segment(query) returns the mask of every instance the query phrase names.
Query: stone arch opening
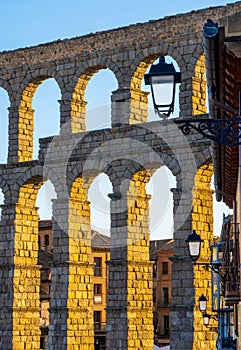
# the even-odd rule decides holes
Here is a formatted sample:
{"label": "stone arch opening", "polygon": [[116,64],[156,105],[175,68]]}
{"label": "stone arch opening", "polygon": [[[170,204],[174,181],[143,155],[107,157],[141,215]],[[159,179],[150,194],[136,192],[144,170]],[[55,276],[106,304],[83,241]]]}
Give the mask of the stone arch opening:
{"label": "stone arch opening", "polygon": [[[148,107],[148,98],[149,92],[147,88],[142,85],[144,75],[147,71],[148,67],[158,59],[161,55],[168,56],[168,48],[170,52],[169,54],[174,58],[179,58],[178,66],[183,69],[184,63],[178,54],[178,51],[171,49],[168,45],[147,49],[138,53],[135,58],[130,64],[130,68],[123,81],[121,81],[119,90],[114,92],[112,98],[112,104],[113,108],[112,121],[113,125],[143,123],[148,121],[148,116],[149,112]],[[152,112],[152,119],[155,119]],[[154,105],[151,102],[151,107]],[[176,95],[178,97],[178,90]]]}
{"label": "stone arch opening", "polygon": [[39,191],[38,194],[36,202],[38,209],[39,220],[52,220],[52,208],[53,202],[57,197],[54,187],[51,181],[47,180],[42,186]]}
{"label": "stone arch opening", "polygon": [[[35,112],[33,108],[33,99],[36,92],[39,86],[46,80],[52,78],[47,75],[41,75],[43,76],[38,76],[32,79],[27,85],[23,91],[19,107],[19,114],[18,137],[18,158],[20,162],[25,161],[33,160],[34,142],[34,127],[35,129],[34,120],[34,116]],[[48,121],[45,125],[45,127],[50,124]],[[48,115],[48,120],[51,119]],[[43,127],[43,125],[40,120]]]}
{"label": "stone arch opening", "polygon": [[33,158],[36,159],[38,158],[39,146],[39,138],[41,138],[59,134],[59,126],[60,122],[59,109],[59,105],[58,101],[60,100],[61,96],[60,90],[54,78],[48,78],[41,83],[36,90],[33,97],[34,121],[33,144]]}
{"label": "stone arch opening", "polygon": [[0,221],[1,219],[2,210],[1,205],[5,204],[4,203],[4,195],[2,190],[0,187]]}
{"label": "stone arch opening", "polygon": [[[97,65],[90,67],[86,68],[84,72],[81,73],[75,86],[72,94],[71,103],[71,129],[74,133],[86,130],[86,109],[88,101],[85,101],[87,91],[87,98],[88,96],[88,85],[93,77],[98,83],[95,88],[96,89],[94,95],[99,94],[103,94],[99,92],[103,89],[103,79],[105,80],[108,74],[108,78],[111,76],[109,72],[113,72],[106,66],[102,64]],[[91,125],[91,121],[93,118],[93,113],[89,113],[88,120],[88,129],[92,129],[96,127],[96,125]],[[100,125],[100,121],[97,121],[98,128],[104,128],[106,125]],[[114,88],[113,78],[111,77],[111,81],[110,85],[112,90],[112,85]],[[111,124],[108,118],[107,119],[107,124]],[[108,73],[101,70],[107,69]],[[103,113],[101,110],[95,113]],[[98,77],[94,77],[96,73]],[[108,79],[108,86],[110,81],[109,79]],[[100,75],[97,74],[100,70]],[[103,112],[106,114],[106,111]]]}
{"label": "stone arch opening", "polygon": [[0,130],[0,141],[1,139],[0,146],[0,163],[7,163],[8,155],[8,109],[10,105],[10,102],[9,97],[7,91],[0,87],[0,107],[1,105],[0,112],[1,127]]}
{"label": "stone arch opening", "polygon": [[95,74],[89,81],[85,93],[85,100],[87,101],[86,116],[86,128],[87,130],[111,128],[111,92],[117,89],[117,82],[115,77],[113,73],[108,69],[102,69]]}
{"label": "stone arch opening", "polygon": [[172,173],[167,166],[163,165],[157,169],[151,177],[150,182],[146,186],[147,193],[151,195],[150,204],[150,240],[157,240],[165,238],[173,238],[174,220],[173,205],[174,207],[173,198],[173,194],[171,191],[172,188],[176,188],[176,181],[175,177]]}
{"label": "stone arch opening", "polygon": [[193,90],[192,99],[192,111],[193,115],[196,115],[203,114],[207,112],[207,92],[206,77],[205,72],[206,74],[205,63],[205,57],[203,52],[198,58],[194,67],[194,73],[192,79],[192,92]]}
{"label": "stone arch opening", "polygon": [[90,202],[91,208],[91,228],[96,231],[105,235],[109,236],[110,232],[110,197],[108,196],[113,190],[112,185],[108,177],[105,173],[101,173],[95,178],[90,186],[88,193],[88,197]]}

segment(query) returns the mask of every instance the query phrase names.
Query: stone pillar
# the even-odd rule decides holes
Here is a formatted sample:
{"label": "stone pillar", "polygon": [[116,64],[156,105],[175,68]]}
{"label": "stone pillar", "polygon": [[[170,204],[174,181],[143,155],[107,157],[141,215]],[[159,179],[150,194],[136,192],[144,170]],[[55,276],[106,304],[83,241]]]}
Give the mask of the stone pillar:
{"label": "stone pillar", "polygon": [[74,133],[78,132],[85,131],[86,127],[85,117],[86,115],[86,108],[87,102],[76,98],[71,98],[73,99],[63,99],[58,101],[60,104],[60,122],[61,134],[66,133]]}
{"label": "stone pillar", "polygon": [[32,108],[25,106],[12,106],[8,108],[9,112],[9,138],[8,161],[10,163],[14,163],[32,160],[33,154],[33,141],[34,119],[34,111]]}
{"label": "stone pillar", "polygon": [[134,350],[138,349],[153,350],[153,341],[154,337],[153,322],[152,281],[152,264],[149,260],[149,234],[148,230],[149,218],[149,196],[140,191],[135,197],[130,194],[122,195],[117,192],[111,195],[111,240],[109,268],[109,276],[107,310],[107,350]]}
{"label": "stone pillar", "polygon": [[35,185],[31,185],[21,188],[21,194],[16,209],[14,244],[14,267],[13,286],[14,290],[13,313],[13,349],[35,349],[39,347],[40,343],[40,267],[38,264],[38,208],[33,205],[36,199],[35,192]]}
{"label": "stone pillar", "polygon": [[204,54],[202,54],[196,64],[193,78],[192,79],[192,89],[193,93],[192,100],[192,114],[194,115],[203,114],[207,112],[207,104],[206,106],[207,99],[206,86],[205,71],[206,73],[205,64],[205,59]]}
{"label": "stone pillar", "polygon": [[0,238],[0,282],[1,280],[0,289],[0,316],[1,320],[0,325],[0,349],[12,350],[12,329],[13,307],[13,284],[14,264],[13,259],[14,251],[13,253],[14,245],[14,225],[15,209],[15,205],[1,205],[2,210],[0,226],[1,233]]}
{"label": "stone pillar", "polygon": [[116,126],[128,124],[133,124],[147,122],[148,118],[148,92],[144,92],[136,89],[120,89],[113,92],[111,97],[112,105],[112,124],[114,127]]}
{"label": "stone pillar", "polygon": [[54,258],[52,270],[51,291],[50,321],[49,342],[48,346],[52,350],[57,350],[61,349],[65,350],[83,349],[90,350],[94,349],[93,297],[93,264],[90,263],[91,259],[91,232],[89,222],[89,203],[84,200],[80,201],[63,198],[59,198],[54,202],[53,209],[53,256]]}
{"label": "stone pillar", "polygon": [[38,257],[38,224],[37,208],[29,205],[23,199],[17,204],[2,205],[1,235],[0,254],[1,267],[0,271],[1,277],[1,296],[0,300],[1,304],[0,347],[7,350],[14,349],[20,350],[31,349],[38,349],[40,345],[40,303],[39,299],[40,291],[40,266],[37,265]]}
{"label": "stone pillar", "polygon": [[211,275],[209,271],[206,271],[202,265],[193,265],[193,264],[188,252],[188,246],[185,241],[194,229],[199,234],[204,241],[202,248],[201,255],[198,262],[210,262],[210,251],[209,247],[213,238],[213,229],[212,225],[213,215],[212,198],[213,192],[210,188],[212,169],[211,165],[205,165],[200,168],[195,176],[193,188],[179,189],[173,189],[174,199],[174,254],[172,268],[172,293],[171,318],[171,337],[170,346],[171,350],[177,349],[184,350],[194,350],[203,348],[212,350],[216,349],[216,340],[217,334],[212,330],[207,331],[206,327],[203,324],[202,314],[199,310],[198,300],[202,293],[209,299],[208,312],[211,313]]}
{"label": "stone pillar", "polygon": [[[191,215],[191,206],[192,202],[191,189],[172,189],[174,202],[174,255],[172,259],[172,303],[170,306],[171,321],[170,344],[170,350],[189,350],[193,349],[193,327],[194,315],[193,315],[195,291],[194,290],[194,278],[192,262],[188,254],[187,246],[185,240],[191,232],[192,228]],[[180,201],[182,197],[182,208],[180,208]]]}
{"label": "stone pillar", "polygon": [[14,163],[32,160],[33,154],[33,145],[34,115],[34,111],[32,108],[20,106],[12,106],[8,108],[9,112],[9,141],[8,158],[8,162]]}
{"label": "stone pillar", "polygon": [[18,121],[19,117],[18,111],[18,107],[17,107],[12,106],[8,108],[9,112],[9,137],[8,156],[8,163],[17,163],[18,161],[18,143],[19,145],[18,138]]}
{"label": "stone pillar", "polygon": [[[195,177],[195,185],[193,191],[192,227],[201,237],[204,241],[201,248],[201,253],[197,263],[210,263],[210,246],[213,242],[213,195],[214,191],[210,187],[212,172],[212,165],[203,165],[198,171]],[[194,311],[194,326],[193,349],[202,348],[213,350],[216,350],[216,342],[217,334],[214,329],[217,325],[217,321],[212,318],[210,326],[213,327],[207,333],[207,329],[204,325],[202,315],[199,309],[198,299],[203,294],[207,297],[208,301],[207,306],[207,313],[212,314],[211,276],[211,272],[207,270],[201,265],[194,265],[195,306]]]}

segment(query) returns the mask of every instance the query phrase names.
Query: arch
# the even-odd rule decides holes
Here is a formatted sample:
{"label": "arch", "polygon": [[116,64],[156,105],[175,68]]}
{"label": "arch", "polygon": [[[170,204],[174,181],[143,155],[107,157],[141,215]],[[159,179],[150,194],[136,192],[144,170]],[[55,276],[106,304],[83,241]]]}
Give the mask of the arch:
{"label": "arch", "polygon": [[157,169],[151,177],[150,181],[146,187],[147,193],[151,195],[150,208],[150,217],[149,221],[150,225],[150,236],[151,240],[158,240],[164,238],[173,238],[174,217],[173,206],[174,208],[173,199],[173,194],[171,190],[176,187],[176,179],[170,170],[165,164]]}
{"label": "arch", "polygon": [[70,83],[70,87],[72,98],[79,96],[79,100],[84,100],[84,96],[86,87],[88,82],[95,73],[102,69],[109,69],[115,76],[118,82],[122,76],[121,71],[117,64],[107,57],[99,57],[97,58],[91,59],[87,61],[82,63],[81,66],[76,71],[71,82]]}
{"label": "arch", "polygon": [[4,163],[8,163],[7,162],[10,156],[11,150],[11,148],[14,148],[13,142],[15,142],[15,138],[12,138],[10,134],[11,134],[11,122],[13,122],[13,118],[11,118],[11,114],[14,110],[14,104],[15,94],[12,89],[12,87],[9,82],[1,78],[0,79],[0,85],[7,93],[9,101],[9,106],[6,111],[7,115],[6,122],[6,128],[3,128],[5,134],[4,142],[6,142],[6,146],[5,144],[6,149],[4,157],[3,156]]}
{"label": "arch", "polygon": [[[193,53],[189,55],[190,60],[186,57],[182,55],[178,47],[174,44],[158,43],[154,43],[152,47],[147,48],[140,50],[131,64],[127,74],[125,74],[124,79],[120,84],[124,86],[128,86],[132,89],[140,91],[142,80],[147,69],[160,55],[169,56],[173,58],[177,63],[180,69],[182,76],[182,86],[180,90],[180,99],[181,99],[183,91],[190,91],[190,103],[191,109],[189,106],[189,102],[180,105],[180,114],[190,114],[188,115],[206,113],[206,104],[205,71],[205,66],[203,48],[200,44],[196,44],[193,48]],[[192,80],[192,85],[190,85],[190,77]],[[188,109],[189,110],[184,112],[184,109]]]}
{"label": "arch", "polygon": [[9,82],[2,78],[0,78],[0,87],[1,87],[5,90],[7,91],[10,101],[11,100],[13,93],[11,86]]}
{"label": "arch", "polygon": [[208,146],[201,150],[195,152],[195,158],[197,166],[197,168],[200,168],[206,164],[210,164],[212,161],[212,151],[211,146]]}
{"label": "arch", "polygon": [[34,95],[39,85],[45,80],[50,78],[54,78],[57,84],[60,88],[61,92],[64,87],[63,80],[55,71],[45,68],[47,69],[38,69],[34,71],[30,71],[20,85],[22,89],[17,95],[16,102],[14,102],[18,104],[18,113],[19,117],[18,130],[18,158],[20,162],[24,161],[33,160],[33,141],[34,119],[34,111],[32,108],[32,103]]}
{"label": "arch", "polygon": [[9,145],[8,136],[8,129],[9,131],[8,124],[9,124],[8,120],[9,116],[8,117],[8,112],[10,105],[10,103],[8,91],[0,87],[0,119],[1,123],[0,136],[0,163],[7,163],[8,155],[8,143]]}
{"label": "arch", "polygon": [[166,44],[162,43],[162,44],[157,43],[157,44],[147,48],[139,51],[130,67],[130,75],[127,75],[127,82],[130,87],[139,90],[141,87],[141,83],[146,72],[149,66],[157,59],[162,55],[172,57],[177,63],[179,67],[181,72],[186,70],[186,64],[183,57],[179,52],[178,48],[174,48],[171,44]]}
{"label": "arch", "polygon": [[166,44],[154,43],[154,47],[148,47],[139,51],[133,50],[133,47],[129,56],[134,58],[128,60],[129,68],[124,71],[122,75],[122,80],[118,91],[114,92],[112,99],[113,110],[112,121],[114,125],[144,123],[148,121],[148,96],[149,92],[143,91],[141,89],[141,85],[148,66],[152,63],[161,55],[168,55],[174,58],[185,73],[185,63],[177,48],[176,50],[170,45]]}
{"label": "arch", "polygon": [[4,194],[1,188],[0,189],[0,218],[1,220],[2,206],[4,203]]}
{"label": "arch", "polygon": [[112,71],[108,69],[103,69],[94,74],[87,84],[85,92],[85,100],[87,101],[85,122],[86,126],[86,130],[90,130],[103,129],[111,128],[111,99],[112,91],[117,90],[117,82],[115,77]]}
{"label": "arch", "polygon": [[39,190],[38,195],[36,200],[36,204],[38,208],[39,221],[40,220],[52,220],[52,204],[53,206],[52,200],[54,200],[58,197],[55,191],[54,186],[50,180],[46,180]]}
{"label": "arch", "polygon": [[5,199],[9,197],[9,200],[12,196],[11,195],[9,196],[7,195],[12,194],[10,187],[10,186],[7,181],[4,177],[5,176],[0,176],[0,187],[5,198]]}
{"label": "arch", "polygon": [[[27,87],[31,84],[33,84],[33,88],[36,90],[37,87],[45,80],[49,78],[53,78],[56,82],[59,87],[60,90],[62,95],[63,95],[66,89],[65,82],[64,84],[64,79],[55,69],[48,67],[41,67],[41,69],[36,69],[27,71],[26,75],[20,85],[22,91],[25,91]],[[19,91],[16,99],[17,101],[22,99],[22,93],[23,92]]]}
{"label": "arch", "polygon": [[110,222],[111,224],[110,215],[110,199],[109,194],[113,193],[113,188],[111,182],[109,178],[106,174],[102,172],[94,178],[89,188],[88,195],[88,199],[90,202],[91,226],[92,230],[94,230],[105,235],[109,235],[110,231]]}
{"label": "arch", "polygon": [[45,80],[39,85],[33,97],[34,119],[33,142],[33,155],[34,159],[38,159],[38,155],[41,148],[39,144],[39,139],[45,138],[50,136],[59,134],[60,114],[60,108],[59,101],[61,98],[61,93],[59,88],[54,78],[49,78]]}
{"label": "arch", "polygon": [[91,60],[84,62],[80,68],[78,68],[72,81],[70,85],[71,91],[70,90],[71,97],[70,102],[71,124],[71,128],[72,132],[77,132],[85,130],[86,127],[85,122],[86,101],[84,101],[85,92],[87,85],[89,81],[99,70],[104,69],[109,69],[113,73],[117,80],[121,77],[120,70],[118,67],[110,58],[99,57]]}

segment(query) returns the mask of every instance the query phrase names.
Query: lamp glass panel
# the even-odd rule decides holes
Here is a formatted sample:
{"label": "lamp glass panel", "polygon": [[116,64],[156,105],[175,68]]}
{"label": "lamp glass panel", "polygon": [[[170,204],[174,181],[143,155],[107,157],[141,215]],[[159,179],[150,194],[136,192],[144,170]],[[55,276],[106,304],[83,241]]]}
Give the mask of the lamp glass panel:
{"label": "lamp glass panel", "polygon": [[209,323],[209,316],[203,316],[203,319],[204,325],[208,325]]}
{"label": "lamp glass panel", "polygon": [[189,242],[189,248],[190,256],[193,257],[198,257],[200,253],[200,241],[197,241],[193,242]]}
{"label": "lamp glass panel", "polygon": [[199,301],[199,307],[201,312],[205,312],[206,310],[207,301]]}
{"label": "lamp glass panel", "polygon": [[162,106],[171,105],[173,99],[173,95],[174,77],[173,75],[169,76],[151,76],[151,81],[155,103],[158,106]]}

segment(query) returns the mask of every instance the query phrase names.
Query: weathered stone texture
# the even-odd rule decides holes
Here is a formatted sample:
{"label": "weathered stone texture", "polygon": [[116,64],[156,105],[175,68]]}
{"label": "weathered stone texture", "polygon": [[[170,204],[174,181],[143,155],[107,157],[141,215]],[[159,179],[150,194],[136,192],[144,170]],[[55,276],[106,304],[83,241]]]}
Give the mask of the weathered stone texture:
{"label": "weathered stone texture", "polygon": [[[208,243],[212,238],[212,201],[209,187],[211,172],[210,162],[211,158],[210,143],[195,133],[185,137],[173,123],[148,122],[147,93],[141,91],[141,84],[147,68],[161,55],[171,55],[176,61],[182,74],[182,83],[180,87],[180,117],[188,117],[206,112],[205,71],[202,41],[202,28],[208,17],[215,21],[241,10],[241,1],[234,4],[192,12],[145,23],[23,49],[0,53],[0,86],[6,90],[10,98],[8,164],[0,166],[0,186],[4,195],[4,204],[2,210],[0,244],[0,349],[39,349],[39,293],[40,277],[37,263],[38,245],[38,212],[35,206],[37,193],[43,182],[50,179],[58,196],[53,205],[53,240],[54,260],[52,268],[49,344],[51,350],[94,350],[93,299],[93,266],[90,262],[90,205],[88,201],[88,189],[94,178],[102,172],[107,174],[113,186],[111,197],[111,248],[109,264],[109,286],[107,308],[107,350],[151,350],[153,345],[152,302],[152,265],[149,260],[149,234],[148,230],[149,200],[145,187],[154,171],[165,164],[176,178],[177,186],[173,191],[174,199],[174,224],[173,295],[171,309],[171,349],[189,350],[204,347],[212,349],[214,342],[214,334],[209,338],[200,323],[196,303],[197,297],[209,284],[210,277],[191,265],[185,240],[193,228],[202,233],[207,254]],[[85,118],[85,89],[92,76],[101,69],[107,68],[114,72],[119,88],[111,94],[113,128],[96,131],[86,131]],[[32,107],[33,96],[40,84],[48,78],[54,78],[61,90],[59,135],[40,140],[40,150],[38,159],[33,160],[33,145],[34,111]]]}

